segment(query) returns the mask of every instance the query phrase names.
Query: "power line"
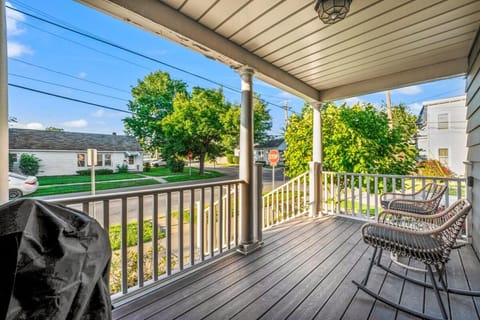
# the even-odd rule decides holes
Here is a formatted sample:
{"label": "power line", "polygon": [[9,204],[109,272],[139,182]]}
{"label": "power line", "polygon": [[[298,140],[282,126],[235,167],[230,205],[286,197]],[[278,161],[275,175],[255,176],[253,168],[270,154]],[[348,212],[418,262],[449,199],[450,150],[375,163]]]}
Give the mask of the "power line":
{"label": "power line", "polygon": [[66,100],[80,103],[106,109],[120,112],[130,114],[134,114],[133,112],[116,108],[103,105],[78,99],[68,97],[49,92],[31,88],[11,83],[8,83],[8,85],[14,87],[29,91],[30,91],[46,95],[59,98]]}
{"label": "power line", "polygon": [[[163,65],[170,68],[184,73],[198,78],[216,85],[227,89],[237,93],[241,93],[241,90],[234,88],[210,79],[203,76],[162,61],[158,59],[151,57],[118,44],[100,38],[100,37],[81,31],[75,29],[75,28],[66,26],[35,15],[6,5],[5,7],[46,23],[82,36],[110,46],[115,48],[129,53],[143,58],[150,61]],[[284,106],[278,105],[274,103],[267,101],[263,99],[257,99],[260,101],[269,105],[271,105],[284,110]]]}
{"label": "power line", "polygon": [[25,76],[12,73],[9,73],[10,76],[13,76],[38,82],[39,82],[56,86],[74,90],[91,94],[101,96],[118,100],[126,102],[128,102],[128,100],[113,96],[95,92],[87,90],[85,90],[73,87],[60,84],[48,81],[38,79]]}
{"label": "power line", "polygon": [[130,92],[129,91],[114,87],[104,84],[86,79],[76,76],[72,75],[59,71],[35,64],[22,60],[15,58],[9,58],[9,60],[15,61],[24,64],[48,71],[54,73],[58,74],[75,79],[93,84],[121,92],[130,94]]}

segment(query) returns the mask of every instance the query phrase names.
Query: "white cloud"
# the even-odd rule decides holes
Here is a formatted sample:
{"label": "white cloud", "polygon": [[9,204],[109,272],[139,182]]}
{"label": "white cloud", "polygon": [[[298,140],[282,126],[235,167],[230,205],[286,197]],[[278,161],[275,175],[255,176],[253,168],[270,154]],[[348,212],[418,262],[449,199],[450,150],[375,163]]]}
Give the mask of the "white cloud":
{"label": "white cloud", "polygon": [[356,97],[350,97],[352,98],[348,98],[343,101],[348,105],[351,106],[361,103],[363,101],[360,98]]}
{"label": "white cloud", "polygon": [[44,130],[45,128],[45,126],[41,123],[36,122],[32,122],[30,123],[9,123],[9,126],[13,128],[28,129],[40,130]]}
{"label": "white cloud", "polygon": [[74,120],[63,122],[62,125],[66,127],[75,128],[82,128],[87,126],[88,124],[88,122],[87,121],[83,119],[78,119],[80,120]]}
{"label": "white cloud", "polygon": [[[17,23],[22,22],[26,20],[26,16],[23,14],[19,12],[13,10],[9,8],[6,8],[6,18],[7,34],[8,36],[19,35],[25,32],[25,29],[21,28]],[[8,2],[4,3],[8,6],[13,7],[10,2]]]}
{"label": "white cloud", "polygon": [[421,104],[423,103],[414,103],[409,105],[408,104],[409,110],[410,108],[411,113],[416,114],[418,114],[420,111],[423,105]]}
{"label": "white cloud", "polygon": [[396,92],[407,95],[415,95],[422,92],[422,89],[418,86],[408,86],[410,87],[406,87],[395,90]]}
{"label": "white cloud", "polygon": [[8,57],[19,57],[25,54],[29,54],[29,55],[33,54],[33,50],[29,47],[17,42],[11,41],[7,41],[7,49]]}
{"label": "white cloud", "polygon": [[105,115],[105,111],[103,109],[99,109],[97,110],[91,114],[94,117],[101,117]]}
{"label": "white cloud", "polygon": [[276,95],[278,96],[278,97],[290,99],[291,98],[292,98],[296,97],[288,92],[282,91],[284,92],[282,92]]}
{"label": "white cloud", "polygon": [[79,78],[83,79],[87,77],[87,73],[83,71],[79,73],[78,76]]}

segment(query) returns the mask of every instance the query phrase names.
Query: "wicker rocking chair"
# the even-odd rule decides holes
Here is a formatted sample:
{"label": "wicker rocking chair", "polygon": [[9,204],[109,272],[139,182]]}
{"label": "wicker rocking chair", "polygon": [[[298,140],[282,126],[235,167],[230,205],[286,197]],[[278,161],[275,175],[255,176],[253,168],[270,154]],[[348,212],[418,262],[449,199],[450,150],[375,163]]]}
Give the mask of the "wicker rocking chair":
{"label": "wicker rocking chair", "polygon": [[[443,318],[448,320],[445,306],[440,295],[440,291],[456,294],[472,296],[480,296],[480,292],[475,292],[464,290],[448,288],[445,279],[445,269],[450,253],[458,235],[471,208],[470,202],[462,199],[457,201],[443,212],[431,215],[422,215],[397,211],[386,210],[379,215],[377,223],[367,223],[362,228],[362,237],[365,242],[375,248],[364,280],[360,283],[353,281],[360,289],[375,298],[393,307],[421,318],[432,319],[437,318],[416,311],[391,301],[375,293],[366,287],[374,263],[384,270],[396,276],[411,282],[434,290]],[[410,278],[381,264],[380,258],[383,250],[402,256],[408,257],[425,264],[431,282],[427,283]],[[434,275],[432,267],[436,270],[439,280]]]}
{"label": "wicker rocking chair", "polygon": [[434,183],[427,183],[422,189],[417,192],[412,194],[402,193],[393,193],[391,192],[382,194],[380,198],[380,202],[383,208],[421,214],[432,214],[436,212],[441,201],[442,197],[447,189],[447,186]]}

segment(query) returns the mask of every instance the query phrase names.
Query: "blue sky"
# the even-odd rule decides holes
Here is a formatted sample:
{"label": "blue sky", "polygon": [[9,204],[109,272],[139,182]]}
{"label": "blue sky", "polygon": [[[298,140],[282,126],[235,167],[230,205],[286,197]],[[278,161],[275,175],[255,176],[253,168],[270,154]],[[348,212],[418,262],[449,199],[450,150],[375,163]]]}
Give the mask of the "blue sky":
{"label": "blue sky", "polygon": [[[131,87],[147,74],[159,70],[169,72],[173,78],[183,80],[191,87],[218,88],[214,84],[86,38],[14,11],[7,9],[7,23],[9,66],[9,83],[124,110],[129,99]],[[11,0],[7,5],[54,22],[89,33],[114,43],[234,88],[240,88],[240,80],[235,71],[226,66],[164,39],[75,2],[64,0],[43,1]],[[128,114],[69,101],[9,86],[9,114],[19,121],[12,126],[25,128],[40,129],[51,126],[63,128],[67,131],[103,133],[123,133],[124,129],[121,119]],[[391,91],[393,105],[404,101],[414,113],[418,113],[423,101],[435,100],[464,94],[464,78],[454,78]],[[293,111],[299,112],[303,105],[303,100],[256,79],[253,88],[264,100],[282,106],[286,100]],[[277,135],[281,134],[285,118],[283,109],[269,105],[274,124],[272,134]],[[359,101],[380,105],[385,99],[385,92],[346,99],[347,103],[351,105]],[[225,89],[224,93],[230,102],[240,102],[240,94]]]}

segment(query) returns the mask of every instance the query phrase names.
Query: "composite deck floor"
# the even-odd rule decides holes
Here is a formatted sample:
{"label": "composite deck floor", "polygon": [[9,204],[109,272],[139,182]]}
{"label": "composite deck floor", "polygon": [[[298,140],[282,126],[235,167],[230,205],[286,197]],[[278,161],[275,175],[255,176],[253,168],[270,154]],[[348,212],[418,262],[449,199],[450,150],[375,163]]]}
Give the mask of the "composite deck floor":
{"label": "composite deck floor", "polygon": [[[114,319],[310,319],[416,319],[414,317],[392,308],[358,290],[351,280],[362,280],[373,251],[362,241],[360,232],[361,222],[339,217],[299,218],[273,228],[264,234],[265,247],[246,257],[237,253],[231,254],[189,275],[129,303],[116,308],[113,313]],[[374,267],[368,285],[370,289],[413,309],[440,317],[440,312],[432,291],[407,282]],[[453,251],[447,267],[447,281],[450,287],[480,290],[480,264],[470,245]],[[480,299],[442,293],[442,298],[449,303],[449,314],[452,319],[479,319]],[[416,278],[425,279],[425,274],[405,270],[395,265],[395,269]],[[384,252],[383,263],[392,264]]]}

